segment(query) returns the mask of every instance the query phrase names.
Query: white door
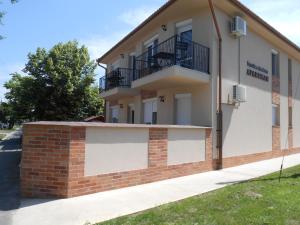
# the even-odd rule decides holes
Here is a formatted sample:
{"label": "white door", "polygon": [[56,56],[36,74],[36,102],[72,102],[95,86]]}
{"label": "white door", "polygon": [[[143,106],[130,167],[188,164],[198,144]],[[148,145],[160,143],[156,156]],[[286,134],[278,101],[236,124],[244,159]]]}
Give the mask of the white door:
{"label": "white door", "polygon": [[191,94],[179,94],[175,96],[176,102],[176,124],[179,125],[191,125]]}
{"label": "white door", "polygon": [[145,100],[144,103],[144,123],[149,124],[156,124],[157,120],[157,101],[156,99],[152,99],[150,100]]}

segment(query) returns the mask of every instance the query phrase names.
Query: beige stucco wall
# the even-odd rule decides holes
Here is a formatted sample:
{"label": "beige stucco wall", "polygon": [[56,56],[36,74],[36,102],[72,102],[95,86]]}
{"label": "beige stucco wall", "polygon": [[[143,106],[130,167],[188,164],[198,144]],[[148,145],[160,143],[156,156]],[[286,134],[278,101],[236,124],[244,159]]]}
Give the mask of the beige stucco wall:
{"label": "beige stucco wall", "polygon": [[168,129],[168,157],[167,161],[168,165],[175,165],[179,164],[197,162],[205,160],[205,129]]}
{"label": "beige stucco wall", "polygon": [[133,170],[144,169],[148,167],[148,144],[149,130],[146,128],[98,128],[88,127],[86,130],[85,162],[85,176],[89,176],[117,172]]}
{"label": "beige stucco wall", "polygon": [[[288,56],[283,49],[277,48],[273,46],[253,30],[248,28],[247,36],[240,38],[240,60],[238,56],[239,50],[239,41],[233,38],[229,33],[229,24],[231,17],[222,12],[217,9],[217,14],[218,20],[221,25],[221,30],[223,41],[223,55],[222,59],[223,63],[223,87],[222,91],[223,115],[223,156],[226,157],[263,152],[272,150],[272,86],[271,82],[272,78],[271,71],[271,54],[272,48],[280,53],[280,90],[281,94],[280,101],[280,118],[281,130],[280,134],[281,149],[286,149],[288,145],[287,139],[288,131]],[[247,60],[268,70],[269,82],[265,82],[261,80],[246,75],[247,65]],[[239,64],[240,66],[240,84],[246,87],[247,97],[247,101],[238,105],[231,105],[232,93],[232,86],[239,83]],[[299,96],[297,96],[296,103],[293,111],[294,117],[294,147],[300,146],[299,138],[300,136],[300,120],[296,121],[300,112]],[[299,70],[293,61],[294,77],[300,74]],[[217,71],[218,62],[214,59],[213,71]],[[213,58],[218,55],[216,47],[213,47]],[[213,95],[217,95],[217,90],[213,90]],[[294,78],[294,91],[297,85]],[[218,47],[216,39],[213,44]]]}
{"label": "beige stucco wall", "polygon": [[[223,156],[226,157],[250,154],[268,151],[272,149],[272,114],[271,85],[271,51],[272,47],[265,41],[256,35],[250,30],[248,30],[247,36],[241,38],[240,61],[240,84],[246,86],[247,97],[247,101],[237,106],[231,104],[232,94],[232,86],[239,83],[239,59],[238,55],[239,49],[239,41],[230,36],[229,31],[229,27],[230,17],[219,11],[217,13],[220,23],[223,36],[223,90],[222,98],[223,108]],[[247,60],[259,66],[266,68],[269,72],[270,81],[266,82],[246,75],[247,65]]]}
{"label": "beige stucco wall", "polygon": [[158,101],[158,124],[175,124],[175,94],[185,94],[190,93],[192,96],[192,107],[191,114],[192,112],[191,119],[192,125],[205,126],[211,126],[211,99],[210,84],[204,84],[202,85],[198,85],[187,87],[176,88],[164,89],[158,91],[158,96],[164,96],[166,101],[162,102]]}

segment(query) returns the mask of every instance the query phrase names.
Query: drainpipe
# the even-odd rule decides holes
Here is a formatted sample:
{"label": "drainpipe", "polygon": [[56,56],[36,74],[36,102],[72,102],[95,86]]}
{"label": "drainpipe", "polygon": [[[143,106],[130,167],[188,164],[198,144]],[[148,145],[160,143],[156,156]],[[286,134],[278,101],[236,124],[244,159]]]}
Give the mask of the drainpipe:
{"label": "drainpipe", "polygon": [[215,13],[214,7],[212,1],[213,0],[208,0],[215,28],[217,33],[219,46],[218,45],[219,55],[218,59],[219,61],[218,71],[219,75],[218,94],[218,98],[217,119],[217,131],[216,129],[217,135],[217,140],[218,158],[217,169],[222,169],[223,163],[223,139],[222,141],[223,131],[222,127],[223,123],[222,102],[222,39],[220,30],[218,22]]}
{"label": "drainpipe", "polygon": [[[96,61],[98,66],[104,69],[105,71],[105,77],[107,73],[107,67],[105,67],[102,65],[101,65],[99,60],[97,59]],[[107,122],[106,119],[106,103],[107,105],[106,100],[104,100],[104,113],[103,111],[104,115],[104,121]]]}

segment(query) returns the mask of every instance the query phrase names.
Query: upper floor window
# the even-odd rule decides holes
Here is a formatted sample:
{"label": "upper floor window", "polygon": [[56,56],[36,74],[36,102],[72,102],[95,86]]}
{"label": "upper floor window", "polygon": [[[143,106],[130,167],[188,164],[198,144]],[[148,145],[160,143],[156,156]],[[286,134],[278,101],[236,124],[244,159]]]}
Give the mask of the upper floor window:
{"label": "upper floor window", "polygon": [[272,75],[275,76],[279,76],[279,53],[275,51],[272,51]]}
{"label": "upper floor window", "polygon": [[146,59],[149,65],[147,66],[149,66],[153,64],[152,60],[152,56],[153,56],[157,53],[158,39],[158,35],[155,35],[155,36],[151,38],[145,42],[144,43],[144,47],[147,51],[147,56],[146,54],[147,59]]}
{"label": "upper floor window", "polygon": [[176,24],[176,32],[179,37],[181,41],[186,41],[191,42],[192,40],[192,20],[190,19],[188,20],[187,20],[180,22]]}

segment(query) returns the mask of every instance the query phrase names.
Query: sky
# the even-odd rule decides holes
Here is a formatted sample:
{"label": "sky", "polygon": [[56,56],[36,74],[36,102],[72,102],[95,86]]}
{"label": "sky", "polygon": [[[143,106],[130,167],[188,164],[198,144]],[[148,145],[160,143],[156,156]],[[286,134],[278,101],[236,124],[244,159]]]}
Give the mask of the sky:
{"label": "sky", "polygon": [[[6,81],[10,79],[10,74],[14,72],[20,72],[27,61],[27,53],[34,52],[39,47],[43,47],[49,49],[58,42],[65,42],[71,40],[75,40],[89,48],[91,59],[98,58],[163,4],[167,1],[165,0],[110,0],[110,1],[98,0],[21,0],[16,4],[11,5],[9,0],[1,0],[0,10],[7,12],[0,26],[0,34],[6,38],[0,41],[0,99],[4,100],[4,94],[7,90],[2,86]],[[299,0],[240,0],[244,4],[291,40],[300,46],[300,7]],[[102,76],[104,72],[99,68],[97,71],[97,77]]]}

